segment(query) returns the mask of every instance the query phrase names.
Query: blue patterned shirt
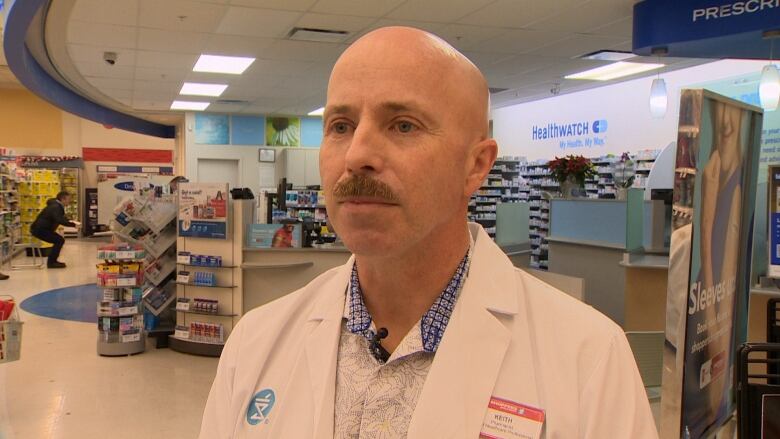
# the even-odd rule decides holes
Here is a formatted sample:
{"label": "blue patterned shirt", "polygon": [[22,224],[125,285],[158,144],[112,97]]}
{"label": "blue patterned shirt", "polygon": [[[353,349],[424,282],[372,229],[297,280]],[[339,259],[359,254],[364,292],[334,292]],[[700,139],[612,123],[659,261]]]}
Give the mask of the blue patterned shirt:
{"label": "blue patterned shirt", "polygon": [[[453,311],[461,288],[467,274],[469,262],[469,254],[467,253],[462,260],[446,288],[441,293],[421,319],[420,328],[424,352],[436,352]],[[350,332],[362,335],[371,341],[375,334],[371,327],[372,318],[364,302],[357,269],[357,263],[355,263],[352,270],[349,295],[349,315],[346,325]]]}

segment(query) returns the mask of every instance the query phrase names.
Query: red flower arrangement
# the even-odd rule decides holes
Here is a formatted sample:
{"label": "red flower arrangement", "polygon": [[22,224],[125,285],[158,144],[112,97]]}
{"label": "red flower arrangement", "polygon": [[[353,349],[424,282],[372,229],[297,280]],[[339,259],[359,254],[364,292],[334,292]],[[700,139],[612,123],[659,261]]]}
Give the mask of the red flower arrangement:
{"label": "red flower arrangement", "polygon": [[555,159],[549,162],[547,166],[551,173],[552,177],[556,179],[559,183],[563,183],[571,176],[580,186],[584,185],[586,179],[593,178],[598,174],[592,162],[588,159],[582,156],[569,155],[561,158],[556,157]]}

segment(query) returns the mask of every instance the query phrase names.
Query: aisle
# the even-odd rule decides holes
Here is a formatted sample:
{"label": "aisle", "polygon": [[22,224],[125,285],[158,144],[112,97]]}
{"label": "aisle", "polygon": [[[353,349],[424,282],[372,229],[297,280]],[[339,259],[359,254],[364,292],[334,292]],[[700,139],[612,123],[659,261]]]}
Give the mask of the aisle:
{"label": "aisle", "polygon": [[[140,438],[163,437],[188,439],[196,437],[205,401],[216,370],[217,359],[191,356],[151,347],[145,353],[130,357],[112,358],[100,357],[95,353],[96,324],[41,317],[23,311],[24,331],[22,359],[18,362],[0,365],[0,439],[76,438],[85,439],[108,437],[121,438]],[[18,302],[43,291],[95,282],[96,242],[67,240],[61,259],[69,265],[65,270],[25,270],[8,272],[12,279],[0,282],[0,294],[13,294]]]}

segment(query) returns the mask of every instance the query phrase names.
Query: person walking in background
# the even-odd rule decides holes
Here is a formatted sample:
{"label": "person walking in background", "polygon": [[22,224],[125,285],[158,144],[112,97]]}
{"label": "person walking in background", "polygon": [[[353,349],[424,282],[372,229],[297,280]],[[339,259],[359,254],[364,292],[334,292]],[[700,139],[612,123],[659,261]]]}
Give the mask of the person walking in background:
{"label": "person walking in background", "polygon": [[54,199],[47,200],[47,205],[38,215],[30,228],[31,233],[35,238],[53,245],[48,257],[47,268],[65,268],[66,264],[59,262],[58,258],[65,241],[64,237],[57,233],[56,230],[60,225],[68,227],[80,227],[79,223],[68,219],[65,215],[65,207],[69,205],[71,200],[71,194],[65,191],[60,191]]}

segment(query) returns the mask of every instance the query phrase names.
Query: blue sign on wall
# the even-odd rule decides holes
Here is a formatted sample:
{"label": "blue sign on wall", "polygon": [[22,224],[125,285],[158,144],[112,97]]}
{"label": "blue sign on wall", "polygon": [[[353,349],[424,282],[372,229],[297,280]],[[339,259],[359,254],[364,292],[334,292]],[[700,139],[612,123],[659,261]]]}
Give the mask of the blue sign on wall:
{"label": "blue sign on wall", "polygon": [[756,59],[769,58],[770,42],[762,38],[762,32],[780,28],[780,0],[644,0],[634,5],[633,24],[633,52],[640,55],[651,55],[654,48],[665,48],[670,56],[702,58],[737,58]]}

